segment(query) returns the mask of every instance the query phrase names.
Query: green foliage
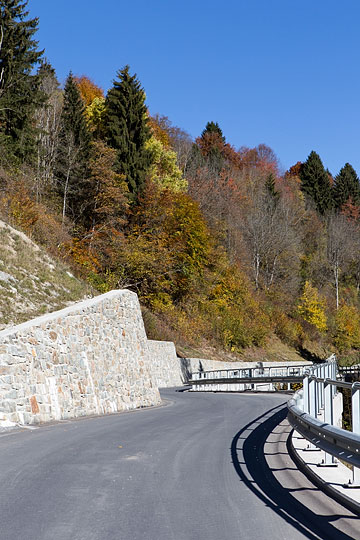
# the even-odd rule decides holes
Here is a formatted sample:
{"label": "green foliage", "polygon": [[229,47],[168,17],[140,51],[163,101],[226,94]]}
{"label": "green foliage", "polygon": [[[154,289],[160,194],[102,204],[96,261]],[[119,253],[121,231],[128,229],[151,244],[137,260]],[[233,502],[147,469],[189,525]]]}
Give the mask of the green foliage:
{"label": "green foliage", "polygon": [[129,66],[125,66],[118,74],[118,80],[114,81],[113,87],[109,90],[106,100],[105,126],[106,134],[106,139],[109,145],[117,150],[118,157],[117,162],[117,172],[124,175],[130,191],[134,198],[142,191],[150,164],[150,156],[145,144],[151,135],[148,123],[147,112],[145,104],[145,93],[135,75],[130,75]]}
{"label": "green foliage", "polygon": [[280,197],[280,193],[276,190],[275,181],[275,177],[274,173],[270,172],[267,177],[265,183],[265,188],[268,194],[272,197],[274,201],[278,201]]}
{"label": "green foliage", "polygon": [[360,188],[359,179],[355,171],[352,166],[347,162],[335,178],[334,195],[334,199],[336,208],[340,209],[343,205],[351,199],[352,203],[358,205],[360,202]]}
{"label": "green foliage", "polygon": [[[358,292],[360,285],[358,229],[360,195],[359,179],[348,162],[341,170],[333,188],[330,173],[325,170],[318,155],[312,151],[305,164],[297,163],[282,179],[275,153],[267,145],[236,150],[227,142],[217,122],[209,122],[194,144],[190,136],[164,117],[150,117],[145,104],[145,94],[137,77],[125,65],[104,100],[102,90],[86,76],[74,79],[70,73],[62,93],[53,68],[44,61],[36,74],[34,68],[42,57],[33,38],[37,28],[37,19],[27,20],[26,0],[0,0],[2,43],[0,50],[0,136],[2,168],[0,172],[0,214],[66,259],[101,293],[116,288],[129,288],[137,292],[146,311],[149,331],[159,339],[166,337],[196,348],[204,339],[206,344],[233,353],[241,353],[246,347],[278,345],[306,350],[309,355],[323,357],[332,346],[349,358],[360,348],[360,318]],[[333,279],[347,303],[336,312],[332,295]],[[306,283],[301,297],[296,303],[300,283]],[[333,205],[342,212],[334,217],[329,214]]]}
{"label": "green foliage", "polygon": [[301,188],[304,193],[314,202],[316,210],[321,214],[325,214],[333,205],[332,193],[329,176],[325,170],[321,160],[319,156],[316,152],[312,151],[303,165],[300,170]]}
{"label": "green foliage", "polygon": [[308,322],[321,332],[325,332],[327,329],[327,321],[325,313],[325,303],[319,296],[317,289],[311,286],[310,282],[306,281],[305,283],[304,290],[299,302],[297,309],[298,314],[302,317],[304,321]]}
{"label": "green foliage", "polygon": [[77,85],[71,72],[66,81],[64,92],[64,102],[60,122],[60,127],[59,140],[57,150],[56,173],[58,191],[62,199],[62,213],[63,217],[68,216],[77,221],[85,219],[86,209],[88,205],[89,199],[86,187],[87,166],[90,153],[90,134],[88,130],[85,115],[85,107]]}
{"label": "green foliage", "polygon": [[2,43],[0,50],[0,143],[4,147],[21,161],[30,160],[34,156],[35,146],[35,131],[33,125],[33,118],[36,107],[43,103],[45,96],[40,90],[40,76],[33,73],[33,69],[40,60],[42,52],[37,50],[38,42],[32,38],[37,30],[38,18],[26,20],[28,13],[26,9],[27,1],[15,0],[0,0],[0,35]]}

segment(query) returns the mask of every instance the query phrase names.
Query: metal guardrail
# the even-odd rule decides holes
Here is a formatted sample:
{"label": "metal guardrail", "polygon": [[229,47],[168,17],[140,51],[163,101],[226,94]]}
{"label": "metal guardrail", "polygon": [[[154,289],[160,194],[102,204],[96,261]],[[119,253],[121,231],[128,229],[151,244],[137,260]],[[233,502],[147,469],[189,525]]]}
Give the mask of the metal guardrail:
{"label": "metal guardrail", "polygon": [[[331,356],[327,362],[307,369],[303,382],[303,389],[295,393],[293,397],[288,401],[288,419],[292,426],[304,437],[310,442],[309,449],[317,447],[325,452],[323,465],[328,466],[335,465],[335,457],[353,466],[353,477],[350,487],[360,487],[360,382],[348,383],[338,380],[338,368],[335,356]],[[346,388],[352,391],[352,433],[334,425],[334,399],[337,388]]]}
{"label": "metal guardrail", "polygon": [[265,367],[259,362],[256,367],[250,368],[226,369],[207,371],[202,371],[194,372],[191,379],[187,382],[195,389],[202,386],[211,385],[234,384],[234,383],[245,384],[278,383],[288,383],[301,382],[303,379],[304,371],[307,367],[302,364],[298,364],[282,367]]}
{"label": "metal guardrail", "polygon": [[360,374],[360,364],[356,364],[358,365],[346,366],[339,366],[338,370],[340,374],[345,375],[349,374],[350,375],[354,374],[355,375]]}

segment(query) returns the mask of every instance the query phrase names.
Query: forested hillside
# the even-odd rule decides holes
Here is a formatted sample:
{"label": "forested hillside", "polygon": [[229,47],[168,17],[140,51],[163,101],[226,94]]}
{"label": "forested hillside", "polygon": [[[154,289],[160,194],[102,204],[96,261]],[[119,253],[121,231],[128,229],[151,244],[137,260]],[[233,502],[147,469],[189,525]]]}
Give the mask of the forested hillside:
{"label": "forested hillside", "polygon": [[360,275],[360,184],[356,172],[348,162],[335,177],[325,168],[318,154],[313,150],[305,163],[298,162],[283,174],[276,156],[268,146],[233,148],[209,110],[209,121],[196,141],[165,117],[148,110],[141,82],[129,66],[120,67],[112,86],[106,94],[87,77],[70,73],[62,89],[55,72],[36,42],[37,19],[30,19],[26,11],[27,2],[16,0],[0,0],[1,20],[0,62],[0,218],[17,227],[46,248],[49,253],[69,263],[77,274],[101,293],[116,288],[128,288],[137,292],[142,304],[149,338],[175,340],[179,351],[207,349],[234,355],[259,347],[271,356],[272,351],[295,350],[306,358],[321,358],[336,350],[345,361],[357,361],[360,344],[360,310],[359,297]]}

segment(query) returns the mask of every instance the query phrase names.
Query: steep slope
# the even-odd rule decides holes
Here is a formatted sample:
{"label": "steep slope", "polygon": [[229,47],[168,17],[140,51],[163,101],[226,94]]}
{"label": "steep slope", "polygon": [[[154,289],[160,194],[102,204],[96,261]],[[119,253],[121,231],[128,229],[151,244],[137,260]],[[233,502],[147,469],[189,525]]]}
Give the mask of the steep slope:
{"label": "steep slope", "polygon": [[45,313],[60,309],[86,297],[91,297],[98,293],[91,289],[89,285],[74,277],[68,268],[60,262],[52,259],[45,252],[23,233],[0,221],[0,330],[9,325],[17,324]]}

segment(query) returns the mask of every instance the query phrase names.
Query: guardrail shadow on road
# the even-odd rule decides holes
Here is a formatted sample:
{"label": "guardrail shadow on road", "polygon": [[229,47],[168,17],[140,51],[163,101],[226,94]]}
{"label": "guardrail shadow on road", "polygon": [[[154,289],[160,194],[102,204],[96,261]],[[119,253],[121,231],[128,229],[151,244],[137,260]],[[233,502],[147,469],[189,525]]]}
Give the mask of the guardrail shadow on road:
{"label": "guardrail shadow on road", "polygon": [[[359,520],[357,516],[351,514],[339,515],[318,515],[295,498],[291,493],[300,489],[291,490],[283,487],[273,473],[277,468],[272,469],[266,461],[265,444],[268,437],[272,432],[287,416],[287,407],[282,404],[271,409],[242,428],[234,437],[231,446],[231,453],[232,461],[236,471],[242,482],[260,499],[277,514],[296,529],[302,533],[304,537],[313,540],[354,540],[354,538],[336,528],[331,522],[342,518]],[[242,448],[237,446],[242,443]],[[309,491],[314,489],[310,487]]]}

